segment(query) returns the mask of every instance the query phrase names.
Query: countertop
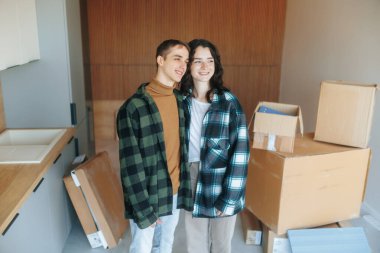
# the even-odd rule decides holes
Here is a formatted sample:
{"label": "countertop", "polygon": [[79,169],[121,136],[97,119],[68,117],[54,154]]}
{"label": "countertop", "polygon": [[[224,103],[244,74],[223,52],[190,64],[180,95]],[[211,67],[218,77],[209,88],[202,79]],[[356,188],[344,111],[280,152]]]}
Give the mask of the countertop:
{"label": "countertop", "polygon": [[0,234],[2,234],[25,202],[38,184],[44,175],[52,165],[55,160],[73,136],[75,131],[74,128],[68,128],[59,141],[55,144],[40,164],[0,164]]}

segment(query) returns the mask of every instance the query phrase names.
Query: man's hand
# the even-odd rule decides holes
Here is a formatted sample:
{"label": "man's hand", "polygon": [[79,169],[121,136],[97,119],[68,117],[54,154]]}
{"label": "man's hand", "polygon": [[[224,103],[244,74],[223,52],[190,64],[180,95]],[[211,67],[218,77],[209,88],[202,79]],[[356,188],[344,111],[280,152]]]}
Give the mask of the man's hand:
{"label": "man's hand", "polygon": [[164,223],[158,218],[155,223],[154,223],[149,227],[156,227],[154,226]]}

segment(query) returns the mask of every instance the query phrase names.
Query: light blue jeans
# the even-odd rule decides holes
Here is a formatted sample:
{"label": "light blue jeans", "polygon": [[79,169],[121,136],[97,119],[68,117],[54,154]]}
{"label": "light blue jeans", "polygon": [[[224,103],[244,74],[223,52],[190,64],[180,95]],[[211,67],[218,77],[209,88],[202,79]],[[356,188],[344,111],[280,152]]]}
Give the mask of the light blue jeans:
{"label": "light blue jeans", "polygon": [[179,216],[180,210],[176,209],[177,203],[177,194],[173,196],[173,206],[172,215],[160,217],[162,224],[157,225],[154,227],[150,227],[143,229],[138,228],[137,224],[132,220],[130,220],[130,224],[132,240],[130,246],[129,253],[171,253],[174,239],[174,233],[179,220]]}

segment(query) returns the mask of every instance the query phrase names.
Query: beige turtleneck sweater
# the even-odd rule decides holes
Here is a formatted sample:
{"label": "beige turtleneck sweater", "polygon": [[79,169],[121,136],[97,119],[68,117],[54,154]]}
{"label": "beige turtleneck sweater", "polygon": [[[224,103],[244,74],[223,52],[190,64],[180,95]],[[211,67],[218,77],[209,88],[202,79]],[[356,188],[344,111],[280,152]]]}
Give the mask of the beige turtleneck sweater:
{"label": "beige turtleneck sweater", "polygon": [[180,146],[179,125],[178,108],[177,103],[173,90],[175,86],[171,87],[166,86],[154,79],[150,82],[146,88],[146,91],[151,95],[157,106],[161,117],[163,128],[168,170],[171,179],[173,190],[173,195],[178,192],[179,183],[180,161]]}

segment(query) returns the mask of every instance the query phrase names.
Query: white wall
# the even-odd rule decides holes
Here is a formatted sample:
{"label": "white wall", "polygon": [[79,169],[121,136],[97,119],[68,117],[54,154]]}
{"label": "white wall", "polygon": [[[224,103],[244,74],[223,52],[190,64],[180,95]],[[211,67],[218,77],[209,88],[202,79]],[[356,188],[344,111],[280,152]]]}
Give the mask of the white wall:
{"label": "white wall", "polygon": [[35,0],[40,51],[41,59],[27,64],[0,71],[0,78],[2,86],[6,128],[38,128],[61,127],[72,127],[70,104],[75,103],[77,116],[76,133],[79,143],[79,153],[93,154],[90,149],[88,131],[89,125],[86,108],[82,52],[82,44],[80,20],[80,1],[66,0]]}
{"label": "white wall", "polygon": [[[288,0],[287,8],[281,79],[280,102],[299,104],[303,111],[305,130],[314,132],[315,126],[320,84],[321,80],[343,80],[374,83],[380,83],[380,0]],[[378,219],[380,219],[380,183],[380,156],[380,132],[375,130],[380,128],[380,90],[376,96],[376,104],[370,144],[373,154],[371,166],[367,184],[367,189],[364,206]]]}
{"label": "white wall", "polygon": [[64,8],[64,0],[36,0],[36,6],[38,33],[41,59],[27,64],[4,70],[0,72],[4,99],[4,108],[6,119],[7,128],[13,128],[66,127],[71,126],[70,101],[72,103],[70,87],[70,74],[67,50],[67,37]]}

